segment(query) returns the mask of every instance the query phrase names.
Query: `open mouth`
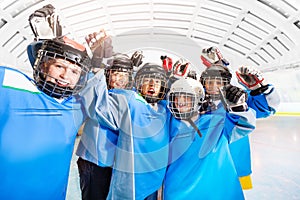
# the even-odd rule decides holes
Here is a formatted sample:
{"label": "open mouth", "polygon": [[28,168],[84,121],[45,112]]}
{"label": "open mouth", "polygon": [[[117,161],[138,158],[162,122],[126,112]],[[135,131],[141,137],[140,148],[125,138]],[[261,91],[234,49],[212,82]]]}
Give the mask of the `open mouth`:
{"label": "open mouth", "polygon": [[154,88],[150,88],[147,92],[148,95],[154,95],[155,91]]}
{"label": "open mouth", "polygon": [[187,103],[177,103],[179,104],[175,107],[177,107],[178,111],[183,113],[184,112],[189,112],[191,109],[192,108],[188,106]]}

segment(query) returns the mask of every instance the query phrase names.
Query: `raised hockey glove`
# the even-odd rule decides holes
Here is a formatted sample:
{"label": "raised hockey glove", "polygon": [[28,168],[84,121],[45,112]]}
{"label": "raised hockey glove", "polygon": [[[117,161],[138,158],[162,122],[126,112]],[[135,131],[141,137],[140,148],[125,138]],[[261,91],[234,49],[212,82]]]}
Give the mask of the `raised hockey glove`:
{"label": "raised hockey glove", "polygon": [[110,36],[107,35],[105,31],[102,28],[99,32],[95,32],[91,34],[87,35],[85,39],[92,53],[92,66],[95,68],[104,68],[108,65],[109,65],[112,60],[113,52],[112,40]]}
{"label": "raised hockey glove", "polygon": [[208,94],[206,94],[204,99],[201,103],[199,107],[199,113],[202,114],[206,113],[207,112],[214,111],[218,108],[217,107],[215,103],[212,99]]}
{"label": "raised hockey glove", "polygon": [[34,13],[29,16],[29,23],[35,37],[35,40],[51,39],[62,36],[62,27],[60,23],[59,15],[55,12],[55,8],[50,4],[47,5],[33,12]]}
{"label": "raised hockey glove", "polygon": [[246,66],[242,66],[236,71],[236,75],[239,83],[241,84],[247,89],[251,90],[250,94],[253,96],[259,95],[268,89],[268,85],[265,80],[265,79],[260,71],[252,67]]}
{"label": "raised hockey glove", "polygon": [[166,72],[167,73],[171,73],[173,68],[173,63],[172,58],[171,58],[166,55],[165,56],[161,55],[160,58],[162,62],[162,65],[164,69]]}
{"label": "raised hockey glove", "polygon": [[224,66],[228,66],[229,64],[229,62],[224,58],[223,57],[220,51],[217,47],[213,46],[211,47],[202,49],[201,55],[200,57],[202,61],[203,64],[207,67],[209,67],[214,64],[219,64]]}
{"label": "raised hockey glove", "polygon": [[247,93],[243,90],[242,89],[232,85],[229,84],[220,89],[221,99],[222,102],[224,107],[227,111],[239,112],[243,112],[248,110],[248,106],[246,102],[247,100]]}
{"label": "raised hockey glove", "polygon": [[136,51],[132,54],[131,59],[132,63],[133,61],[133,66],[138,67],[143,63],[142,59],[144,58],[143,53],[142,51]]}

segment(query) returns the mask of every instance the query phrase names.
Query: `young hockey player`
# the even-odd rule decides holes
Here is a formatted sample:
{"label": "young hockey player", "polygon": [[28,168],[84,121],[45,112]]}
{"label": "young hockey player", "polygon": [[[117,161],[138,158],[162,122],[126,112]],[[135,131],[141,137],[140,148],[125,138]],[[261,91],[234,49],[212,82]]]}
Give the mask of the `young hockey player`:
{"label": "young hockey player", "polygon": [[80,104],[74,96],[85,86],[87,80],[87,76],[91,66],[89,58],[83,46],[65,37],[55,39],[51,39],[35,42],[29,46],[29,56],[34,56],[30,59],[35,61],[33,67],[33,80],[29,77],[17,70],[2,66],[0,68],[0,99],[1,103],[0,114],[1,118],[0,131],[1,142],[0,155],[1,164],[0,167],[0,199],[29,199],[27,200],[54,199],[61,200],[65,199],[70,165],[76,135],[79,128],[83,121],[83,115]]}
{"label": "young hockey player", "polygon": [[[81,136],[76,153],[79,158],[77,162],[80,178],[81,195],[83,200],[106,199],[109,189],[112,171],[112,166],[114,161],[116,145],[117,145],[118,133],[115,131],[110,130],[99,124],[97,120],[88,115],[88,118],[85,122],[82,135]],[[125,89],[132,89],[133,77],[132,78],[133,66],[132,60],[125,54],[114,54],[111,66],[107,66],[104,70],[108,89],[110,90],[114,88]]]}
{"label": "young hockey player", "polygon": [[[181,78],[172,84],[168,98],[168,106],[174,117],[171,121],[171,131],[170,154],[169,165],[165,177],[163,191],[163,199],[244,199],[243,194],[229,149],[229,143],[250,133],[255,127],[255,112],[247,107],[246,101],[246,94],[241,90],[229,90],[236,87],[223,87],[224,94],[223,98],[224,106],[231,108],[228,110],[224,109],[222,102],[219,103],[213,112],[207,112],[199,115],[198,110],[199,106],[204,98],[204,94],[203,87],[200,82],[189,78]],[[223,79],[205,80],[205,85],[218,85],[222,87],[226,81],[226,73],[222,74]]]}
{"label": "young hockey player", "polygon": [[[252,67],[246,66],[241,66],[236,72],[236,76],[239,82],[247,90],[248,96],[247,104],[256,111],[256,118],[266,118],[274,114],[280,102],[279,96],[275,89],[273,85],[268,83],[260,72],[256,69]],[[251,173],[252,175],[251,162],[250,142],[248,136],[247,136],[236,142],[230,144],[230,148],[232,155],[241,183],[243,189],[252,189]],[[215,47],[211,47],[209,48],[203,49],[201,57],[204,65],[208,67],[213,63],[219,63],[225,67],[229,65],[228,61],[224,59],[219,50]],[[207,98],[207,102],[215,101],[211,98]],[[228,81],[231,82],[232,75],[228,76]],[[207,91],[208,95],[213,96]],[[214,77],[218,77],[217,73]]]}

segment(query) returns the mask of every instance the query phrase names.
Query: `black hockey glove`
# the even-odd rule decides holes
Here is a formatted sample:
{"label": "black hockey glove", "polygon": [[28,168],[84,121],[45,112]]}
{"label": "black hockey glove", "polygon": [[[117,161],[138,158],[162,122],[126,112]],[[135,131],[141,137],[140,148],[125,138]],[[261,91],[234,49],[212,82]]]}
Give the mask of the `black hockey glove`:
{"label": "black hockey glove", "polygon": [[247,98],[247,93],[240,88],[237,87],[229,84],[220,89],[221,96],[221,100],[223,104],[223,105],[227,111],[240,112],[242,112],[247,111],[248,107],[247,102],[246,104]]}
{"label": "black hockey glove", "polygon": [[101,29],[99,32],[95,32],[86,36],[85,39],[88,45],[92,52],[92,66],[95,68],[104,68],[108,65],[109,65],[112,60],[113,52],[112,40],[110,36],[106,34],[105,30]]}
{"label": "black hockey glove", "polygon": [[143,53],[142,51],[136,51],[132,54],[131,59],[132,63],[133,61],[133,66],[138,67],[143,63],[142,59],[144,58]]}

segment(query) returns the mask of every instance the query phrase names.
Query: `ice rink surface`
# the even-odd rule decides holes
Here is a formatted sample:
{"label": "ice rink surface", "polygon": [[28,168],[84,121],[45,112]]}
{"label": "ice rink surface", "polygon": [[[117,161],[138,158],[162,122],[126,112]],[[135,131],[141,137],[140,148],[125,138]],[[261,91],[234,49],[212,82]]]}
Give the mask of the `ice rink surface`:
{"label": "ice rink surface", "polygon": [[[257,122],[257,128],[250,136],[252,155],[252,175],[253,189],[244,191],[247,200],[300,200],[300,116],[273,116],[266,119],[259,119]],[[78,157],[74,155],[72,161],[67,196],[67,200],[81,200],[78,173],[76,162]],[[79,137],[78,137],[75,144],[77,144]]]}

